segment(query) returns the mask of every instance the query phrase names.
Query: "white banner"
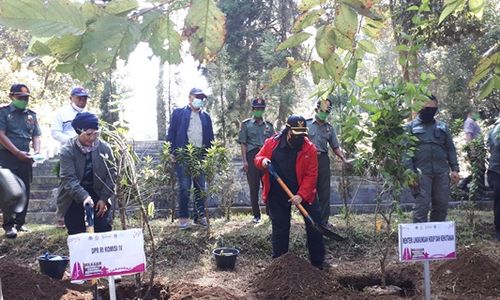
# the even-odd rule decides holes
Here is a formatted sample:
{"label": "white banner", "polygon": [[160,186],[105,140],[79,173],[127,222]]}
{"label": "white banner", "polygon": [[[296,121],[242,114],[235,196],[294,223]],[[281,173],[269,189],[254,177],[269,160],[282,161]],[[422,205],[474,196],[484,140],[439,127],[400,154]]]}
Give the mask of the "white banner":
{"label": "white banner", "polygon": [[146,262],[144,250],[144,239],[142,229],[131,229],[122,231],[113,231],[101,233],[83,233],[68,236],[67,240],[70,256],[71,280],[79,280],[106,277],[116,275],[124,275],[144,272],[146,267]]}
{"label": "white banner", "polygon": [[448,222],[431,222],[425,223],[399,224],[399,257],[400,261],[422,261],[431,260],[454,259],[456,258],[455,224],[452,220]]}

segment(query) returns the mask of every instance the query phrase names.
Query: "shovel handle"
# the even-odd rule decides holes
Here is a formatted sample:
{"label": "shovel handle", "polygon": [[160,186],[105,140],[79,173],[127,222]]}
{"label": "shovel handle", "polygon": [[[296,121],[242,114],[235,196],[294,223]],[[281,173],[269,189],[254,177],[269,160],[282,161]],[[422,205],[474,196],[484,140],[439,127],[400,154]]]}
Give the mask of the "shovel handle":
{"label": "shovel handle", "polygon": [[85,221],[88,233],[93,233],[94,231],[94,214],[93,207],[88,204],[86,204],[85,207]]}

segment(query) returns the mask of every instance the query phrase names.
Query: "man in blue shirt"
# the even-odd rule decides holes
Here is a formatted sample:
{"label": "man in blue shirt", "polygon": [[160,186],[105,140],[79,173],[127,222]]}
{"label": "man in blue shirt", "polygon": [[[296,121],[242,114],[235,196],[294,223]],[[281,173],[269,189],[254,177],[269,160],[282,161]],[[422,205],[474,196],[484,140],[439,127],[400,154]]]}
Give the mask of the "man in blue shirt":
{"label": "man in blue shirt", "polygon": [[[172,161],[176,161],[176,156],[179,150],[185,148],[189,143],[200,149],[200,160],[204,154],[205,150],[211,146],[214,136],[211,118],[208,113],[202,110],[206,100],[206,96],[201,89],[193,88],[189,94],[189,103],[186,107],[178,108],[173,111],[167,136],[167,141],[171,143],[172,155]],[[176,170],[179,184],[179,228],[184,229],[189,228],[189,215],[188,208],[190,191],[192,184],[194,189],[194,212],[193,214],[194,222],[206,226],[205,209],[204,201],[205,179],[203,175],[193,178],[189,174],[187,167],[184,163],[176,162]]]}

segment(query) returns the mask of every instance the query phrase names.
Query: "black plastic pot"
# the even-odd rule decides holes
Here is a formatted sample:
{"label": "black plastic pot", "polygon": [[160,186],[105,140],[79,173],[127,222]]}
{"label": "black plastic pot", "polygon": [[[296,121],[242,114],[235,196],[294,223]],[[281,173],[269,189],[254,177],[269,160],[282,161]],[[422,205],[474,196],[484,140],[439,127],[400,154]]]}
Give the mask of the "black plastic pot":
{"label": "black plastic pot", "polygon": [[237,258],[239,254],[239,250],[234,248],[224,247],[220,247],[222,248],[217,248],[212,251],[214,252],[212,252],[215,257],[216,264],[219,269],[227,270],[230,269],[234,269],[236,261]]}
{"label": "black plastic pot", "polygon": [[43,255],[38,257],[39,264],[40,270],[43,274],[47,275],[52,278],[59,280],[63,278],[64,273],[69,261],[69,257],[65,256],[51,255]]}

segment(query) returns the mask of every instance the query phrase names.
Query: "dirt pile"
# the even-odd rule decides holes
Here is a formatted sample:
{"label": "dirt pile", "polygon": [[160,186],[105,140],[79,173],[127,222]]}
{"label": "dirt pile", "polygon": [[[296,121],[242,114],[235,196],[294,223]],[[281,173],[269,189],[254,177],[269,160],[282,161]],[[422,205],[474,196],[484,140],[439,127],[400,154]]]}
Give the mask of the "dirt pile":
{"label": "dirt pile", "polygon": [[487,256],[482,254],[476,249],[471,249],[457,256],[456,260],[449,261],[442,264],[435,272],[433,276],[433,282],[437,283],[438,287],[443,290],[464,296],[477,294],[486,297],[498,297],[500,294],[500,288],[498,284],[500,281],[500,265]]}
{"label": "dirt pile", "polygon": [[0,264],[0,276],[2,284],[2,291],[5,300],[9,300],[58,299],[80,299],[84,300],[88,299],[92,299],[92,294],[83,286],[74,285],[67,281],[57,281],[45,275],[40,274],[29,268],[10,262],[5,262]]}
{"label": "dirt pile", "polygon": [[314,267],[308,262],[292,254],[288,253],[278,258],[273,260],[271,264],[264,270],[258,273],[251,286],[254,291],[258,296],[259,299],[330,299],[335,292],[341,289],[338,283],[327,276],[325,272]]}

